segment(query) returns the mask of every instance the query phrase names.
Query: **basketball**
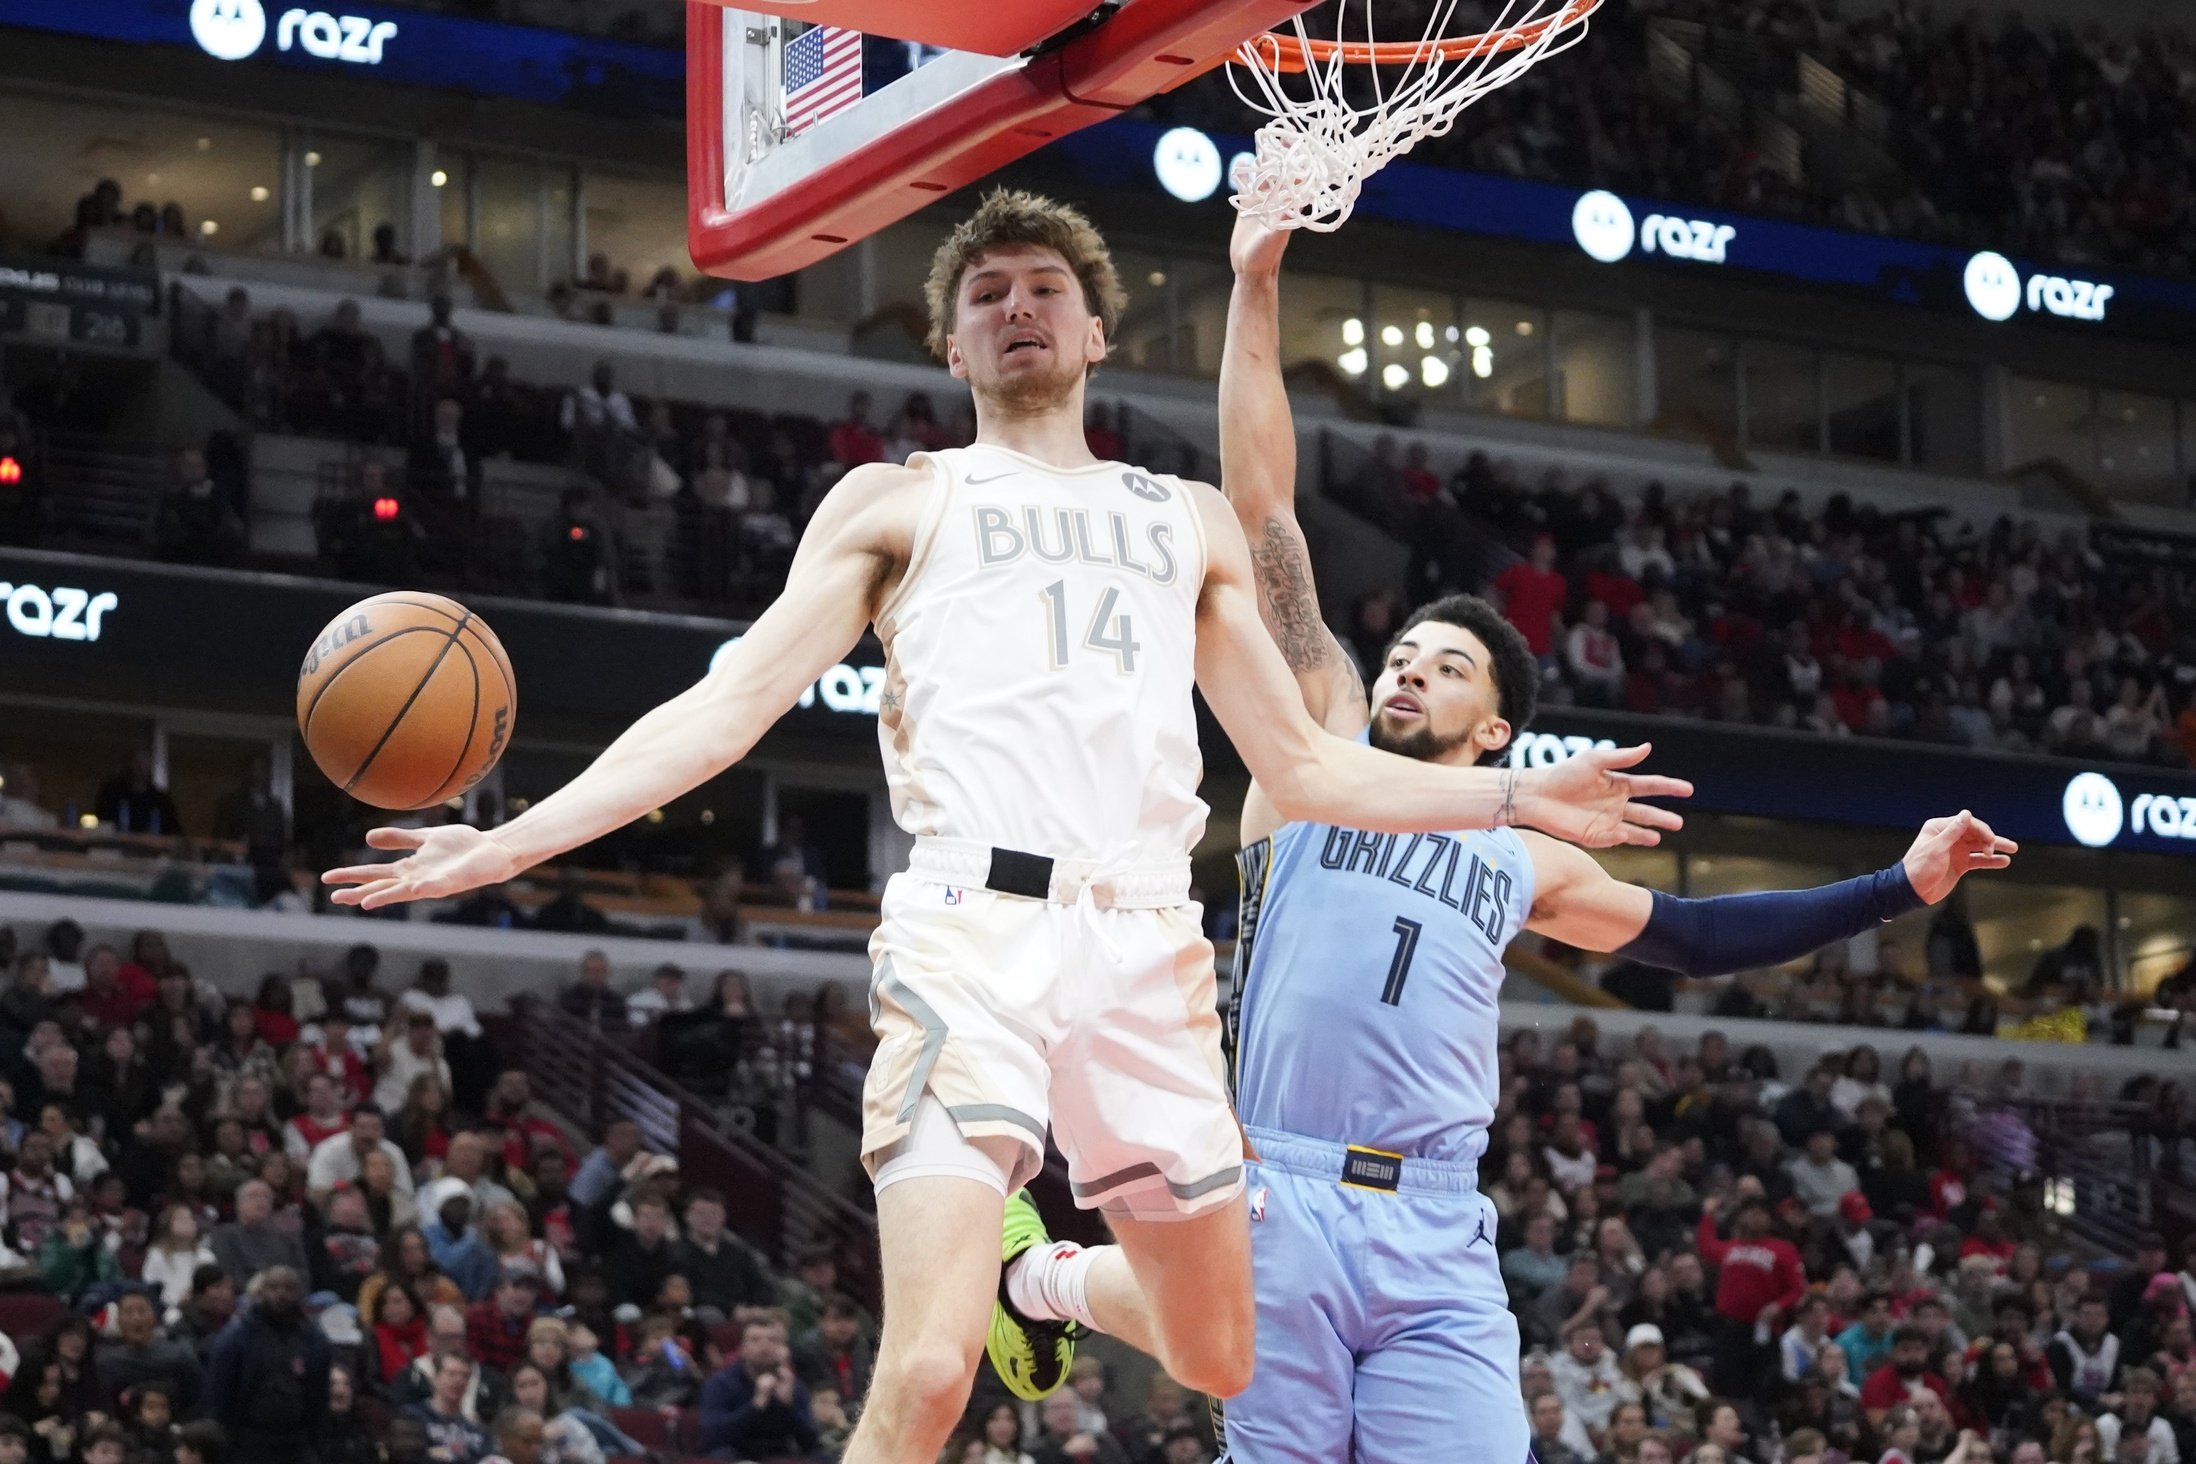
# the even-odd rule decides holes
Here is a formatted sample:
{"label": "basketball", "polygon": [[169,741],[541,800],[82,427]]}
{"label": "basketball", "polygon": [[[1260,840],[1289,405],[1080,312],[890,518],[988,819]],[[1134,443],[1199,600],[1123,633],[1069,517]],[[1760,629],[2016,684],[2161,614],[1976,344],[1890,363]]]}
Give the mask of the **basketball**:
{"label": "basketball", "polygon": [[320,771],[351,797],[378,808],[419,809],[464,793],[490,771],[508,745],[515,716],[515,679],[505,651],[488,625],[462,605],[438,595],[403,590],[375,596],[347,608],[315,638],[298,672],[297,720],[304,742]]}

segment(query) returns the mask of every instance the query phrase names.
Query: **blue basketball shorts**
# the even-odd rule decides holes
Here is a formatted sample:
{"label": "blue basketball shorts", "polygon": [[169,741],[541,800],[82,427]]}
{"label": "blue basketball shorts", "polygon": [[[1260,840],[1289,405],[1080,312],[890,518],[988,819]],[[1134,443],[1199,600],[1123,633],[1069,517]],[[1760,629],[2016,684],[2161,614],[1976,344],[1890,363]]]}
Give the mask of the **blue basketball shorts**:
{"label": "blue basketball shorts", "polygon": [[1247,1133],[1260,1157],[1247,1176],[1257,1305],[1256,1366],[1250,1387],[1224,1407],[1225,1464],[1418,1464],[1453,1459],[1475,1464],[1527,1464],[1529,1431],[1519,1383],[1520,1332],[1508,1306],[1495,1246],[1497,1212],[1477,1190],[1477,1165],[1408,1159],[1253,1127]]}

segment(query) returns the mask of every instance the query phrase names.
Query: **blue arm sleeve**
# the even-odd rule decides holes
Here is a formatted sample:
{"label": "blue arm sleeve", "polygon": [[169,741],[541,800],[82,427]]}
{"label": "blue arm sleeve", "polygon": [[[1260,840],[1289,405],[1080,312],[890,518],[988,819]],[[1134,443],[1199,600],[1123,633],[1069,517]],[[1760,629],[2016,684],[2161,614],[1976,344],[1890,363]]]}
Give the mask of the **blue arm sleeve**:
{"label": "blue arm sleeve", "polygon": [[1694,976],[1714,976],[1779,965],[1924,906],[1902,864],[1864,877],[1805,890],[1750,893],[1687,899],[1654,892],[1652,913],[1640,935],[1616,953],[1628,959]]}

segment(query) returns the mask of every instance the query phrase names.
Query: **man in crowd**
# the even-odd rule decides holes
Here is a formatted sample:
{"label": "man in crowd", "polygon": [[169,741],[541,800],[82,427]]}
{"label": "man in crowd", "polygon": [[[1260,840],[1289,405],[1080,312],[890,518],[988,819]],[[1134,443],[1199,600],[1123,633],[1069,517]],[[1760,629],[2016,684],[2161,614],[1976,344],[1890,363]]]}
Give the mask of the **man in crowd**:
{"label": "man in crowd", "polygon": [[248,1289],[252,1304],[225,1329],[213,1348],[207,1379],[209,1415],[226,1430],[234,1464],[290,1464],[317,1456],[327,1441],[330,1421],[328,1392],[333,1349],[321,1331],[304,1315],[302,1273],[287,1265],[272,1265],[258,1275]]}
{"label": "man in crowd", "polygon": [[786,1331],[783,1316],[767,1314],[752,1317],[741,1326],[738,1356],[704,1383],[699,1403],[702,1447],[730,1459],[759,1460],[811,1453],[817,1446],[818,1436],[807,1391],[795,1375],[788,1356]]}
{"label": "man in crowd", "polygon": [[298,1234],[273,1222],[273,1193],[265,1182],[253,1178],[238,1186],[235,1197],[235,1219],[214,1229],[210,1242],[216,1260],[230,1277],[239,1279],[249,1291],[251,1280],[270,1267],[286,1267],[293,1281],[309,1273],[311,1267]]}

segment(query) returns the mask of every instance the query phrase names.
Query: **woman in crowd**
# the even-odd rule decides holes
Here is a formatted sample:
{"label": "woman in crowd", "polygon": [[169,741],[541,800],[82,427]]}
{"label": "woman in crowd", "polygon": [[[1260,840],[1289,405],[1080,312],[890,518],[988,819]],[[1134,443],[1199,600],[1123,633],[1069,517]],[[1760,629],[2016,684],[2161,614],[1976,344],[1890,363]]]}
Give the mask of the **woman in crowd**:
{"label": "woman in crowd", "polygon": [[533,1235],[525,1209],[515,1201],[503,1201],[490,1206],[480,1225],[481,1237],[496,1257],[499,1267],[513,1261],[529,1261],[543,1276],[545,1301],[553,1303],[561,1299],[565,1288],[565,1278],[560,1256],[555,1248]]}
{"label": "woman in crowd", "polygon": [[377,1149],[365,1155],[360,1164],[359,1187],[366,1200],[371,1226],[376,1236],[387,1236],[399,1230],[416,1225],[418,1217],[415,1198],[399,1186],[396,1164],[385,1151]]}
{"label": "woman in crowd", "polygon": [[[384,1273],[362,1285],[358,1310],[360,1322],[371,1341],[371,1354],[381,1385],[392,1384],[427,1348],[427,1318],[418,1294],[411,1284]],[[378,1279],[369,1300],[366,1288]]]}
{"label": "woman in crowd", "polygon": [[389,1123],[388,1134],[417,1172],[438,1173],[447,1154],[450,1136],[446,1126],[449,1096],[436,1072],[421,1072],[413,1078],[407,1090],[404,1105]]}
{"label": "woman in crowd", "polygon": [[158,1211],[158,1222],[141,1267],[141,1280],[157,1289],[163,1310],[172,1315],[189,1295],[193,1273],[199,1265],[214,1264],[214,1256],[192,1208],[186,1204],[169,1204]]}
{"label": "woman in crowd", "polygon": [[389,1234],[383,1245],[381,1270],[361,1283],[358,1307],[363,1317],[375,1303],[381,1288],[398,1282],[410,1288],[422,1312],[436,1305],[466,1305],[466,1299],[461,1289],[438,1269],[424,1235],[416,1225],[407,1225]]}

